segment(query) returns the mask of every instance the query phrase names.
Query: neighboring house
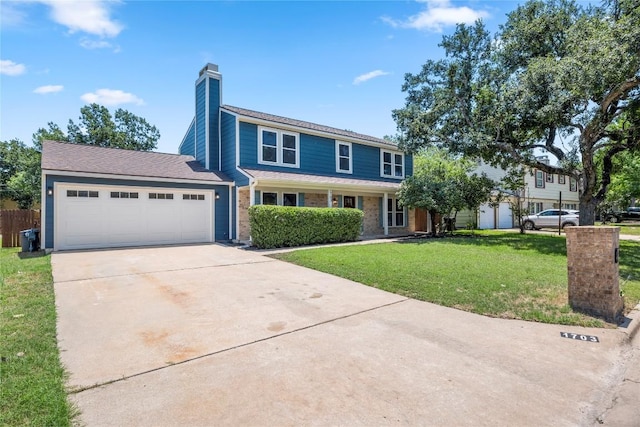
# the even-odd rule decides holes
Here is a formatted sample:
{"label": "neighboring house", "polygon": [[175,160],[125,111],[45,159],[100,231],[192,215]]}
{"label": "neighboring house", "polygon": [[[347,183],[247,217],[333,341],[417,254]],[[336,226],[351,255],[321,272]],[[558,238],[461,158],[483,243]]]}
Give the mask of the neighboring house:
{"label": "neighboring house", "polygon": [[[574,178],[557,174],[549,174],[538,169],[532,169],[525,173],[522,186],[520,191],[522,207],[527,209],[529,213],[537,213],[543,210],[561,207],[567,209],[578,209],[579,203],[579,196],[577,186],[577,182]],[[457,227],[463,227],[468,222],[475,222],[479,229],[502,229],[515,227],[517,221],[512,212],[510,202],[515,203],[515,195],[507,200],[501,201],[496,207],[486,203],[481,206],[477,214],[466,211],[461,212],[457,219]],[[498,182],[504,178],[505,174],[504,170],[481,163],[475,173],[486,173],[488,177]],[[537,160],[548,164],[548,157],[542,156]],[[560,206],[560,194],[562,198],[562,206]]]}
{"label": "neighboring house", "polygon": [[257,204],[274,204],[288,206],[358,208],[364,211],[363,236],[402,234],[415,230],[415,212],[399,206],[395,194],[404,178],[412,173],[413,160],[390,141],[344,130],[222,104],[222,77],[216,65],[208,64],[201,70],[195,85],[195,115],[179,148],[180,155],[111,149],[46,141],[43,145],[43,228],[42,233],[45,246],[56,250],[156,244],[223,241],[248,241],[250,237],[248,207]]}
{"label": "neighboring house", "polygon": [[[537,213],[543,210],[555,208],[574,209],[579,210],[579,199],[578,184],[575,178],[557,174],[550,174],[534,168],[530,173],[525,173],[524,184],[524,205],[532,214]],[[548,159],[545,155],[537,159],[548,164]],[[562,202],[560,207],[560,198],[561,196]]]}

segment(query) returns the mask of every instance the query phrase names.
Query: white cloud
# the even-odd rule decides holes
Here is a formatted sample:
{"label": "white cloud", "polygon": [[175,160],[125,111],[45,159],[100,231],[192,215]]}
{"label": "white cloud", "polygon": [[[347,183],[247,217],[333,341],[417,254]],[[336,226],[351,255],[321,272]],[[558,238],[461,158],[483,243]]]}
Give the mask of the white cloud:
{"label": "white cloud", "polygon": [[10,60],[0,60],[0,74],[3,74],[11,76],[15,76],[23,74],[26,70],[26,66],[23,64],[19,64],[14,62]]}
{"label": "white cloud", "polygon": [[391,73],[380,70],[376,70],[357,76],[353,81],[353,85],[358,85],[374,78],[390,74]]}
{"label": "white cloud", "polygon": [[40,94],[46,94],[59,92],[63,90],[65,88],[61,85],[44,85],[46,86],[41,86],[37,88],[33,91],[33,93]]}
{"label": "white cloud", "polygon": [[112,43],[105,40],[94,40],[87,38],[82,38],[80,42],[80,46],[84,48],[89,50],[98,49],[113,49],[113,52],[116,53],[120,52],[120,46],[112,44]]}
{"label": "white cloud", "polygon": [[110,17],[110,11],[107,5],[108,2],[100,0],[67,0],[63,1],[55,0],[40,0],[40,2],[48,5],[51,9],[51,18],[56,22],[67,27],[71,33],[79,32],[83,32],[103,37],[115,37],[122,31],[123,27],[122,25]]}
{"label": "white cloud", "polygon": [[489,16],[488,12],[484,10],[478,10],[465,6],[456,7],[452,5],[450,0],[419,0],[426,5],[425,9],[417,14],[412,16],[405,20],[399,20],[388,17],[382,17],[381,20],[386,23],[395,28],[408,28],[438,32],[441,32],[445,26],[451,26],[460,23],[470,24],[481,18],[485,18]]}
{"label": "white cloud", "polygon": [[96,92],[83,94],[80,99],[88,103],[95,103],[107,106],[114,106],[122,104],[129,104],[144,105],[144,101],[133,94],[125,92],[121,90],[103,89],[99,89],[95,91]]}

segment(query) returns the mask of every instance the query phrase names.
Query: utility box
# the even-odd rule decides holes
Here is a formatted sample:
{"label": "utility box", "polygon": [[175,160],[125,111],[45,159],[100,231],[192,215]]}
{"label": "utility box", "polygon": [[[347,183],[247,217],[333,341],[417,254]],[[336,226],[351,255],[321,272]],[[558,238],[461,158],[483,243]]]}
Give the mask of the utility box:
{"label": "utility box", "polygon": [[622,314],[625,302],[620,294],[619,279],[619,227],[578,226],[565,228],[567,251],[568,275],[568,288],[569,304],[574,309],[600,317],[610,322],[617,322]]}

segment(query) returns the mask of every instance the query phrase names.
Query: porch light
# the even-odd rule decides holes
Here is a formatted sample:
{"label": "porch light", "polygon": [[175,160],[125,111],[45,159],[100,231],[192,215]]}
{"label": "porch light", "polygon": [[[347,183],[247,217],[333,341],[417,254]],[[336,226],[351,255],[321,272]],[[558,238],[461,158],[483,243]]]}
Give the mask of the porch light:
{"label": "porch light", "polygon": [[220,194],[217,192],[215,192],[215,199],[218,200],[220,199]]}
{"label": "porch light", "polygon": [[337,203],[337,198],[334,197],[332,201],[332,204],[335,206],[337,206],[338,202]]}
{"label": "porch light", "polygon": [[53,188],[51,187],[47,187],[47,194],[48,196],[52,196],[53,194]]}

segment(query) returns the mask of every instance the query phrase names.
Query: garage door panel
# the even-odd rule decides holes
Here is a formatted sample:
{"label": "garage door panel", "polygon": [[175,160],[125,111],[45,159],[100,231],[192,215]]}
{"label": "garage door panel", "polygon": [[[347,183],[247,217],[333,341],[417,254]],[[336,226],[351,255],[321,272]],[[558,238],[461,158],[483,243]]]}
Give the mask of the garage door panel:
{"label": "garage door panel", "polygon": [[[200,191],[192,193],[204,195],[205,200],[183,199],[184,190],[110,186],[61,184],[56,188],[55,241],[54,248],[59,249],[75,249],[143,245],[209,242],[213,240],[213,207],[211,203],[213,191]],[[69,189],[75,194],[91,190],[94,197],[66,197]],[[173,198],[158,199],[158,194],[171,194]],[[122,198],[134,192],[137,198]]]}

